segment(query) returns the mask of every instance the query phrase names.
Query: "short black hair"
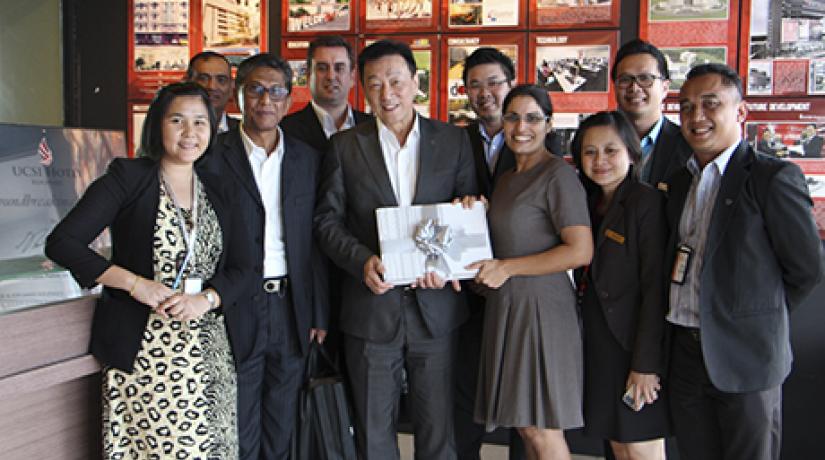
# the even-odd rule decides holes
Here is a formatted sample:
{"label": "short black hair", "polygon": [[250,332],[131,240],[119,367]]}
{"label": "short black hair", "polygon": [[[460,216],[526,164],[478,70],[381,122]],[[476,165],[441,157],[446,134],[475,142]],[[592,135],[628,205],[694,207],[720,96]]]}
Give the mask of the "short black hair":
{"label": "short black hair", "polygon": [[606,126],[615,130],[625,147],[632,165],[631,172],[634,179],[638,179],[640,172],[635,166],[640,163],[642,152],[639,139],[634,127],[624,114],[620,111],[601,111],[590,116],[581,122],[571,142],[571,151],[575,165],[580,173],[580,179],[589,195],[596,192],[600,192],[601,188],[583,173],[582,164],[582,152],[584,135],[588,129],[601,126]]}
{"label": "short black hair", "polygon": [[685,82],[682,87],[690,80],[704,75],[711,74],[719,75],[721,79],[722,85],[728,87],[733,86],[737,91],[740,100],[744,100],[744,93],[742,81],[740,77],[735,70],[724,64],[718,63],[705,63],[692,68],[687,74]]}
{"label": "short black hair", "polygon": [[280,72],[284,75],[286,90],[291,93],[293,74],[292,70],[288,62],[276,55],[271,53],[259,53],[243,60],[239,65],[236,75],[235,85],[236,91],[240,91],[242,86],[250,73],[254,70],[260,67],[268,67]]}
{"label": "short black hair", "polygon": [[143,126],[141,134],[140,146],[138,150],[138,156],[149,158],[157,162],[164,154],[162,124],[169,107],[174,99],[183,96],[199,96],[207,109],[210,128],[210,139],[209,146],[211,146],[217,134],[217,118],[211,107],[208,93],[197,83],[187,81],[174,83],[160,89],[155,96],[149,107]]}
{"label": "short black hair", "polygon": [[215,59],[219,59],[223,60],[226,64],[231,76],[231,71],[232,67],[230,61],[222,54],[212,51],[202,51],[193,56],[190,60],[186,72],[186,80],[193,80],[194,76],[194,67],[197,62],[201,60]]}
{"label": "short black hair", "polygon": [[625,58],[632,55],[641,54],[647,54],[651,56],[656,60],[659,73],[664,78],[669,80],[670,76],[667,61],[663,53],[655,46],[648,42],[639,39],[635,39],[623,45],[617,52],[611,70],[611,80],[615,81],[618,76],[617,69],[620,62]]}
{"label": "short black hair", "polygon": [[345,48],[350,64],[350,69],[354,68],[355,64],[355,55],[352,46],[342,37],[338,35],[321,35],[310,42],[307,54],[307,70],[311,69],[314,55],[316,49],[324,47],[341,47]]}
{"label": "short black hair", "polygon": [[373,43],[362,50],[358,57],[358,70],[362,84],[365,83],[364,69],[367,63],[374,61],[387,56],[398,55],[404,59],[412,76],[416,76],[417,66],[413,54],[409,46],[405,43],[394,40],[384,39]]}
{"label": "short black hair", "polygon": [[502,104],[502,110],[505,114],[508,107],[514,98],[522,96],[527,96],[533,98],[541,109],[545,116],[552,117],[553,113],[553,108],[551,100],[546,90],[538,86],[531,84],[521,84],[512,88],[505,98]]}
{"label": "short black hair", "polygon": [[470,69],[476,66],[484,64],[499,64],[509,83],[515,79],[515,68],[511,59],[496,48],[486,47],[482,47],[477,49],[465,59],[463,68],[462,77],[465,87],[468,83],[467,76]]}

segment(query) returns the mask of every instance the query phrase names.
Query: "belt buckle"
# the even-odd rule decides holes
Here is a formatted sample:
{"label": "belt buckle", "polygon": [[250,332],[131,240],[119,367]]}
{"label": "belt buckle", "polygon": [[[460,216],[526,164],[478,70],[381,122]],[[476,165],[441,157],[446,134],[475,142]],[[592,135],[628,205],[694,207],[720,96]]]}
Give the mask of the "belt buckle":
{"label": "belt buckle", "polygon": [[264,281],[262,287],[265,292],[269,294],[276,294],[283,295],[286,289],[287,283],[287,278],[282,278],[280,279],[269,279]]}

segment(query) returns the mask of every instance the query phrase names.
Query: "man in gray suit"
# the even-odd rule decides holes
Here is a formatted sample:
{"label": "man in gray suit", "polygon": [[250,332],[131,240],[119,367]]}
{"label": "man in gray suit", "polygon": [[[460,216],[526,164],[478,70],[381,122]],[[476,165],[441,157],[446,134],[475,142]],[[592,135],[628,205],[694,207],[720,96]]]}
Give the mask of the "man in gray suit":
{"label": "man in gray suit", "polygon": [[359,56],[359,71],[368,101],[377,118],[333,136],[330,150],[324,158],[315,222],[319,243],[333,262],[343,269],[341,322],[340,327],[345,335],[345,351],[354,402],[359,450],[366,460],[384,460],[399,457],[395,424],[402,381],[402,368],[408,373],[410,410],[415,438],[416,459],[452,459],[456,457],[453,430],[453,358],[455,350],[455,329],[468,317],[464,297],[457,293],[458,284],[445,288],[443,280],[432,272],[408,286],[392,286],[383,280],[375,211],[379,207],[447,202],[457,197],[475,194],[477,189],[471,148],[466,134],[458,128],[420,116],[414,111],[413,102],[418,86],[415,62],[408,45],[383,39],[367,47]]}
{"label": "man in gray suit", "polygon": [[680,93],[681,131],[694,151],[686,166],[670,178],[667,214],[671,229],[671,260],[670,309],[666,318],[673,326],[669,384],[672,412],[681,460],[744,459],[779,459],[781,424],[781,385],[791,370],[788,318],[790,310],[800,304],[822,277],[821,245],[812,214],[812,203],[801,171],[796,165],[755,152],[741,137],[741,126],[746,114],[740,77],[730,68],[720,64],[707,64],[692,68]]}

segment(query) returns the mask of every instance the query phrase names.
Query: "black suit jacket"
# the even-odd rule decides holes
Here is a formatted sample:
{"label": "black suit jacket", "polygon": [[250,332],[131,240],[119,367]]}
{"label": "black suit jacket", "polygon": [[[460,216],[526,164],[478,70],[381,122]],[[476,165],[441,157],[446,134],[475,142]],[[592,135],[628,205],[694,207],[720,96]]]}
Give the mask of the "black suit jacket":
{"label": "black suit jacket", "polygon": [[[282,141],[285,147],[281,170],[281,201],[290,292],[298,336],[304,354],[308,349],[309,328],[313,327],[326,329],[328,309],[327,276],[326,264],[314,241],[312,234],[312,217],[316,194],[321,153],[305,144],[284,134]],[[217,141],[199,167],[219,175],[226,181],[237,183],[238,193],[233,204],[238,208],[243,223],[250,235],[248,243],[253,252],[252,269],[253,287],[245,298],[238,300],[248,304],[251,315],[227,315],[227,322],[231,330],[237,331],[243,341],[233,345],[240,349],[242,357],[248,357],[256,347],[256,342],[266,339],[266,331],[259,330],[261,319],[267,314],[263,309],[263,251],[265,212],[262,201],[239,130],[233,130],[219,136]]]}
{"label": "black suit jacket", "polygon": [[[322,126],[309,101],[304,108],[283,118],[280,125],[284,133],[302,141],[311,146],[320,152],[325,153],[328,149],[330,145],[330,141],[326,136]],[[368,120],[373,119],[371,115],[352,109],[355,122],[356,125]]]}
{"label": "black suit jacket", "polygon": [[[715,387],[725,392],[747,392],[764,390],[781,384],[790,371],[791,365],[788,319],[789,310],[800,304],[822,277],[821,244],[812,213],[812,203],[802,172],[795,164],[755,152],[747,143],[741,142],[730,159],[714,204],[701,270],[699,306],[702,350],[708,374]],[[686,167],[670,178],[667,212],[671,233],[667,271],[672,267],[679,241],[678,226],[692,178]]]}
{"label": "black suit jacket", "polygon": [[[345,273],[342,282],[341,328],[344,332],[370,341],[385,342],[394,337],[401,320],[401,288],[395,288],[380,296],[373,294],[363,281],[363,267],[371,256],[380,254],[375,212],[377,208],[397,205],[380,146],[376,121],[372,120],[332,136],[332,145],[324,160],[322,179],[315,219],[317,236],[325,252]],[[419,167],[413,204],[428,204],[448,202],[457,197],[478,193],[471,149],[467,135],[459,128],[419,116],[420,132]],[[421,289],[415,291],[423,320],[433,337],[442,336],[460,325],[467,318],[467,308],[463,297],[447,286],[443,289]]]}
{"label": "black suit jacket", "polygon": [[[112,265],[117,265],[148,279],[154,279],[153,260],[153,240],[159,202],[159,163],[146,159],[114,159],[104,175],[92,183],[76,205],[46,239],[46,256],[68,269],[80,285],[87,288],[94,286],[98,277]],[[205,285],[215,289],[221,297],[224,313],[228,315],[246,307],[242,304],[232,305],[248,288],[250,253],[246,244],[246,233],[232,203],[236,191],[218,177],[204,172],[199,172],[198,176],[217,215],[223,235],[223,250],[214,276]],[[92,328],[91,351],[102,363],[130,372],[140,346],[150,311],[149,307],[134,300],[127,291],[105,287],[95,309]],[[105,259],[87,246],[108,225],[112,239],[112,260]]]}
{"label": "black suit jacket", "polygon": [[[663,373],[665,316],[667,311],[667,303],[662,255],[665,251],[668,236],[663,195],[649,186],[629,177],[617,189],[612,201],[597,230],[594,243],[594,255],[590,265],[588,280],[582,280],[582,269],[576,270],[578,283],[587,282],[598,298],[600,305],[583,308],[600,308],[613,335],[625,350],[632,353],[631,369],[643,373]],[[594,211],[596,196],[589,198],[591,217]]]}
{"label": "black suit jacket", "polygon": [[692,149],[685,140],[678,125],[665,118],[652,153],[649,178],[647,182],[655,188],[659,188],[659,183],[665,183],[670,176],[684,166],[692,154]]}
{"label": "black suit jacket", "polygon": [[227,114],[226,117],[227,117],[227,121],[228,131],[239,129],[240,124],[240,120],[236,118],[232,117]]}
{"label": "black suit jacket", "polygon": [[817,135],[813,135],[808,141],[803,143],[803,147],[804,157],[809,158],[822,158],[823,137]]}

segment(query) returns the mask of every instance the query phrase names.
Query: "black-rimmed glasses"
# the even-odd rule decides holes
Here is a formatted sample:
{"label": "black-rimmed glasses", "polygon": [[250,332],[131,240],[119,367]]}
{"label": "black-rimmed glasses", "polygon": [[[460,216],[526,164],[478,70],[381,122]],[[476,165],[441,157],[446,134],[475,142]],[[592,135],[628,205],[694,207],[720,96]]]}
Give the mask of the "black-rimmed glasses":
{"label": "black-rimmed glasses", "polygon": [[282,101],[288,96],[289,92],[286,87],[275,85],[267,88],[267,87],[253,82],[252,84],[244,85],[243,90],[244,94],[248,97],[257,99],[261,98],[267,93],[272,101]]}
{"label": "black-rimmed glasses", "polygon": [[639,87],[646,88],[651,87],[657,79],[661,80],[665,80],[665,78],[654,74],[643,73],[638,75],[623,74],[618,77],[615,82],[618,88],[629,88],[634,81]]}

